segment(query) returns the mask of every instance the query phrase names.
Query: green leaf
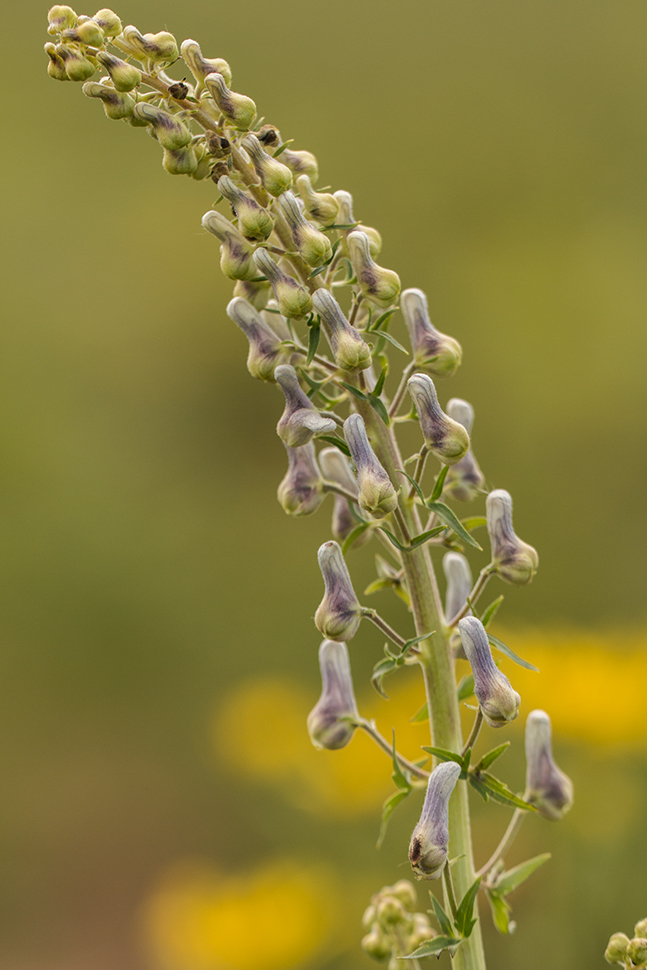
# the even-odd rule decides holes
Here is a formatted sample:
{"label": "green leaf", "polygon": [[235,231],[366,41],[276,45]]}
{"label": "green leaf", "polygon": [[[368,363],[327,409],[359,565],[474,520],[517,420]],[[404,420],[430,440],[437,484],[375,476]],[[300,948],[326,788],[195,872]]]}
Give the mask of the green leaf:
{"label": "green leaf", "polygon": [[493,922],[497,930],[504,935],[508,935],[513,932],[515,924],[509,920],[509,916],[511,909],[509,905],[504,898],[494,891],[487,889],[486,893],[491,909]]}
{"label": "green leaf", "polygon": [[373,669],[373,673],[371,677],[371,683],[374,688],[383,698],[388,699],[388,696],[384,690],[382,684],[384,677],[398,666],[396,660],[387,657],[378,662]]}
{"label": "green leaf", "polygon": [[388,310],[381,314],[374,324],[370,325],[369,332],[374,332],[379,330],[382,326],[388,322],[396,311],[397,308],[393,308]]}
{"label": "green leaf", "polygon": [[355,228],[361,223],[356,222],[351,224],[338,224],[334,223],[325,227],[324,226],[325,231],[336,229],[339,230],[351,230]]}
{"label": "green leaf", "polygon": [[402,647],[400,656],[403,657],[407,654],[412,647],[417,644],[432,637],[435,633],[435,630],[430,632],[419,636],[414,637],[407,640]]}
{"label": "green leaf", "polygon": [[387,798],[383,805],[380,831],[376,845],[376,849],[380,849],[385,837],[389,821],[391,816],[399,804],[407,798],[412,789],[407,790],[400,789]]}
{"label": "green leaf", "polygon": [[462,524],[467,531],[472,531],[477,528],[487,525],[487,518],[480,516],[475,516],[473,517],[468,517],[462,520]]}
{"label": "green leaf", "polygon": [[489,605],[481,616],[481,621],[484,627],[488,625],[497,613],[500,606],[504,599],[504,595],[502,594]]}
{"label": "green leaf", "polygon": [[476,772],[484,771],[488,768],[500,757],[501,757],[510,745],[511,741],[507,741],[484,755],[473,769]]}
{"label": "green leaf", "polygon": [[471,785],[481,796],[486,803],[488,800],[488,790],[484,784],[480,781],[478,776],[471,772],[468,775],[468,780]]}
{"label": "green leaf", "polygon": [[327,269],[328,263],[326,263],[319,266],[312,271],[307,278],[312,279],[321,274]]}
{"label": "green leaf", "polygon": [[516,663],[526,669],[532,670],[536,672],[540,672],[537,667],[524,660],[516,654],[503,642],[489,633],[487,633],[487,637],[490,644],[503,653]]}
{"label": "green leaf", "polygon": [[430,539],[445,531],[445,526],[440,526],[422,533],[412,538],[410,544],[407,548],[408,550],[412,550],[422,545]]}
{"label": "green leaf", "polygon": [[381,370],[372,393],[378,397],[381,395],[388,372],[388,368],[385,364]]}
{"label": "green leaf", "polygon": [[411,723],[420,723],[428,720],[429,718],[428,705],[426,701],[419,710],[410,720]]}
{"label": "green leaf", "polygon": [[450,918],[434,894],[430,892],[429,894],[431,899],[434,913],[442,932],[445,936],[452,936],[455,931]]}
{"label": "green leaf", "polygon": [[458,764],[462,767],[463,765],[463,759],[462,755],[450,751],[442,748],[429,746],[422,746],[422,749],[436,757],[440,760],[446,762],[454,762]]}
{"label": "green leaf", "polygon": [[430,940],[426,941],[410,954],[402,957],[402,959],[406,959],[421,958],[427,956],[439,954],[445,949],[449,949],[456,948],[460,945],[462,941],[452,936],[438,936]]}
{"label": "green leaf", "polygon": [[276,158],[280,156],[285,150],[295,139],[289,139],[280,145],[277,148],[273,153],[273,157]]}
{"label": "green leaf", "polygon": [[457,697],[459,702],[460,702],[474,695],[474,678],[472,674],[468,674],[461,678],[457,686]]}
{"label": "green leaf", "polygon": [[388,428],[391,424],[388,412],[382,400],[374,393],[370,393],[368,396],[368,402]]}
{"label": "green leaf", "polygon": [[520,885],[527,879],[542,865],[551,858],[551,853],[545,853],[524,862],[518,865],[502,874],[497,880],[496,887],[496,892],[504,896],[510,893]]}
{"label": "green leaf", "polygon": [[481,784],[485,787],[489,796],[500,804],[509,805],[529,811],[536,811],[535,807],[513,793],[503,782],[486,772],[477,772],[476,776]]}
{"label": "green leaf", "polygon": [[333,435],[318,435],[318,441],[324,441],[336,447],[349,458],[350,456],[350,450],[347,444],[343,439]]}
{"label": "green leaf", "polygon": [[[393,533],[389,531],[386,527],[382,526],[377,526],[389,539],[395,547],[401,551],[408,551],[408,546],[404,545],[395,537]],[[320,440],[325,436],[319,436]]]}
{"label": "green leaf", "polygon": [[425,499],[422,491],[419,484],[405,471],[401,469],[397,469],[398,473],[404,475],[417,493],[424,505]]}
{"label": "green leaf", "polygon": [[367,395],[354,386],[345,382],[340,380],[339,382],[345,389],[351,393],[358,399],[364,401],[368,399]]}
{"label": "green leaf", "polygon": [[379,591],[390,588],[397,582],[391,578],[378,578],[368,585],[364,591],[364,595],[369,596],[374,594]]}
{"label": "green leaf", "polygon": [[320,337],[320,325],[318,322],[309,327],[309,337],[308,352],[306,362],[306,366],[310,366],[318,348]]}
{"label": "green leaf", "polygon": [[397,349],[403,353],[408,356],[409,352],[390,334],[384,330],[380,330],[379,335],[380,339],[387,340],[391,344]]}
{"label": "green leaf", "polygon": [[478,550],[483,551],[481,546],[475,541],[465,529],[452,510],[442,502],[429,500],[426,504],[428,509],[432,511],[464,541]]}
{"label": "green leaf", "polygon": [[346,553],[351,547],[357,538],[361,535],[370,527],[370,523],[364,521],[354,528],[344,541],[342,548],[342,552],[345,556]]}
{"label": "green leaf", "polygon": [[434,502],[440,499],[443,489],[445,480],[450,467],[449,465],[445,465],[437,477],[435,483],[430,499],[430,501]]}
{"label": "green leaf", "polygon": [[473,928],[477,921],[473,916],[474,905],[481,881],[479,876],[465,894],[458,907],[455,920],[456,928],[463,938],[468,938],[471,934]]}

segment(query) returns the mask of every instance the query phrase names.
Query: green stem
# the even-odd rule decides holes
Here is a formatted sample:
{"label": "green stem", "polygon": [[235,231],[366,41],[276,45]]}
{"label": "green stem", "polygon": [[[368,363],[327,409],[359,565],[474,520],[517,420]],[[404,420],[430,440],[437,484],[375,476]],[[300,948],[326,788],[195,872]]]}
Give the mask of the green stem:
{"label": "green stem", "polygon": [[454,920],[456,920],[458,908],[454,891],[449,864],[446,864],[443,870],[443,879],[449,904]]}
{"label": "green stem", "polygon": [[475,718],[473,726],[469,736],[463,748],[462,753],[463,757],[465,755],[468,749],[473,748],[481,729],[483,722],[483,715],[480,707]]}
{"label": "green stem", "polygon": [[519,829],[525,813],[522,809],[517,808],[514,813],[503,837],[492,855],[476,874],[478,876],[486,875],[496,864],[499,860],[503,858],[513,842]]}
{"label": "green stem", "polygon": [[406,642],[387,622],[380,617],[376,610],[369,608],[362,608],[362,616],[368,619],[390,639],[394,644],[402,649]]}
{"label": "green stem", "polygon": [[[392,757],[393,753],[392,745],[388,741],[378,730],[375,723],[364,718],[360,718],[355,723],[371,737],[386,754]],[[414,776],[421,779],[427,780],[429,776],[428,772],[411,762],[396,750],[395,756],[401,767],[405,769]]]}

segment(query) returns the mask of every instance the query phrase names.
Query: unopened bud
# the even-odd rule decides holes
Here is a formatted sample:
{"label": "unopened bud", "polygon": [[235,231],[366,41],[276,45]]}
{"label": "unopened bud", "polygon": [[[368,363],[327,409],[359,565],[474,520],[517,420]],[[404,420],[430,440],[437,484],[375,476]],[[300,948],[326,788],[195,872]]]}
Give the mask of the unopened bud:
{"label": "unopened bud", "polygon": [[237,217],[240,230],[245,237],[263,241],[271,234],[275,222],[269,212],[258,204],[251,196],[239,189],[231,179],[225,175],[218,180],[218,188],[222,195],[231,203]]}
{"label": "unopened bud", "polygon": [[325,585],[325,594],[315,614],[315,624],[323,636],[330,639],[348,641],[355,635],[361,621],[361,608],[354,591],[349,573],[339,545],[333,541],[328,541],[318,549],[318,559]]}
{"label": "unopened bud", "polygon": [[462,554],[454,552],[447,552],[443,559],[443,569],[447,582],[445,602],[445,617],[448,622],[463,609],[472,588],[472,575],[468,560]]}
{"label": "unopened bud", "polygon": [[[347,225],[352,227],[356,220],[353,213],[353,202],[351,194],[344,190],[338,190],[333,194],[339,205],[339,211],[337,217],[337,222],[342,225]],[[365,234],[369,241],[369,249],[371,257],[375,258],[382,249],[382,239],[378,230],[360,223],[355,228]],[[349,230],[342,231],[343,241],[340,247],[340,252],[345,256],[349,257],[347,238]]]}
{"label": "unopened bud", "polygon": [[506,582],[516,585],[525,585],[531,581],[538,567],[538,554],[534,548],[517,537],[513,527],[512,516],[512,498],[508,492],[498,488],[488,494],[486,502],[487,527],[491,543],[492,561],[498,575]]}
{"label": "unopened bud", "polygon": [[440,407],[434,384],[429,375],[418,373],[409,378],[407,385],[416,408],[425,444],[429,451],[445,464],[454,465],[466,455],[470,444],[468,433],[463,426],[446,415]]}
{"label": "unopened bud", "polygon": [[350,372],[367,369],[371,363],[371,349],[358,332],[347,320],[339,304],[328,290],[320,287],[313,295],[312,302],[321,319],[337,365],[340,369]]}
{"label": "unopened bud", "polygon": [[426,296],[421,289],[411,288],[402,292],[401,307],[408,331],[416,365],[427,371],[436,377],[449,377],[454,374],[462,360],[462,348],[455,339],[436,330],[430,321]]}
{"label": "unopened bud", "polygon": [[73,27],[77,20],[77,14],[71,7],[63,5],[55,5],[48,11],[48,33],[53,36]]}
{"label": "unopened bud", "polygon": [[390,958],[393,948],[393,943],[390,937],[380,929],[379,924],[375,924],[370,933],[364,936],[361,941],[362,948],[367,955],[376,961],[383,962]]}
{"label": "unopened bud", "polygon": [[202,217],[202,224],[205,229],[217,237],[221,242],[221,253],[220,266],[224,275],[231,279],[242,280],[249,280],[258,275],[253,257],[253,247],[231,223],[220,213],[215,210],[211,210]]}
{"label": "unopened bud", "polygon": [[[483,475],[470,447],[465,456],[457,463],[450,468],[445,480],[444,490],[449,497],[459,501],[470,501],[484,488],[485,480]],[[457,398],[453,398],[448,402],[446,412],[448,417],[462,425],[470,436],[474,417],[474,410],[468,402]]]}
{"label": "unopened bud", "polygon": [[82,82],[88,80],[96,71],[96,66],[87,58],[80,53],[77,49],[64,44],[58,44],[56,47],[56,53],[63,63],[68,79],[77,82]]}
{"label": "unopened bud", "polygon": [[456,762],[442,762],[430,773],[421,816],[412,834],[409,849],[409,857],[412,867],[418,878],[435,879],[440,877],[447,860],[449,841],[449,800],[461,773],[461,767]]}
{"label": "unopened bud", "polygon": [[[401,901],[396,897],[387,893],[380,899],[377,905],[377,915],[381,924],[386,928],[402,923],[407,917],[404,907]],[[386,888],[381,893],[386,893]]]}
{"label": "unopened bud", "polygon": [[541,710],[534,710],[527,716],[525,733],[526,771],[526,790],[525,799],[536,807],[539,813],[545,818],[555,821],[560,820],[573,804],[573,786],[571,781],[556,765],[552,754],[551,737],[551,723],[548,714]]}
{"label": "unopened bud", "polygon": [[627,936],[623,933],[614,933],[610,939],[605,954],[606,961],[610,964],[624,964],[627,959],[627,949],[630,942]]}
{"label": "unopened bud", "polygon": [[294,341],[294,335],[290,327],[288,320],[278,312],[278,305],[273,298],[267,301],[267,308],[263,310],[261,315],[268,325],[282,341]]}
{"label": "unopened bud", "polygon": [[279,339],[253,306],[242,297],[234,297],[227,306],[226,312],[229,317],[241,330],[249,340],[249,351],[247,361],[247,367],[250,374],[257,379],[271,382],[275,381],[274,370],[285,360],[285,351]]}
{"label": "unopened bud", "polygon": [[364,422],[361,416],[355,413],[350,415],[344,423],[344,431],[346,439],[357,474],[359,492],[357,504],[376,518],[383,518],[397,507],[397,493],[386,471],[378,459],[369,442]]}
{"label": "unopened bud", "polygon": [[373,259],[370,252],[370,245],[368,236],[362,231],[354,230],[347,236],[350,260],[357,278],[360,289],[365,298],[381,307],[389,307],[394,303],[400,292],[400,280],[397,274],[393,271],[380,267]]}
{"label": "unopened bud", "polygon": [[56,44],[49,42],[43,46],[49,58],[48,65],[48,73],[51,78],[62,81],[69,81],[70,79],[67,74],[64,61],[56,51]]}
{"label": "unopened bud", "polygon": [[214,71],[205,77],[204,82],[211,96],[222,113],[230,123],[242,130],[249,130],[256,116],[256,105],[252,99],[244,95],[233,92],[228,87],[222,74]]}
{"label": "unopened bud", "polygon": [[[96,56],[98,61],[108,72],[116,90],[122,92],[128,92],[141,83],[142,77],[141,71],[135,66],[105,51],[99,51]],[[182,147],[180,146],[168,146],[171,147]]]}
{"label": "unopened bud", "polygon": [[286,166],[296,175],[307,175],[313,184],[316,184],[318,177],[318,165],[317,160],[313,154],[304,150],[299,150],[295,151],[288,148],[282,152],[282,157]]}
{"label": "unopened bud", "polygon": [[319,661],[322,680],[322,693],[317,703],[308,716],[307,725],[311,741],[316,748],[332,750],[343,748],[352,738],[356,725],[347,719],[359,717],[354,694],[348,650],[345,643],[325,639],[319,647]]}
{"label": "unopened bud", "polygon": [[185,147],[191,142],[192,136],[187,126],[174,115],[160,108],[145,102],[140,102],[135,106],[134,115],[141,120],[151,125],[158,141],[163,148],[173,150]]}
{"label": "unopened bud", "polygon": [[626,956],[631,962],[632,966],[639,967],[644,967],[647,963],[647,939],[641,938],[634,938],[629,943],[627,947]]}
{"label": "unopened bud", "polygon": [[[270,282],[266,280],[253,282],[244,280],[238,280],[235,285],[233,295],[242,297],[259,311],[267,305],[271,295]],[[278,336],[278,331],[275,331]],[[281,335],[281,339],[284,339]]]}
{"label": "unopened bud", "polygon": [[203,85],[204,80],[209,74],[218,73],[223,77],[226,85],[230,87],[232,80],[231,70],[228,63],[222,58],[207,59],[202,54],[200,47],[197,42],[191,39],[187,39],[181,43],[181,55],[199,85]]}
{"label": "unopened bud", "polygon": [[411,952],[427,940],[432,939],[437,935],[431,926],[427,917],[422,913],[415,913],[413,917],[414,923],[413,929],[407,938],[407,952]]}
{"label": "unopened bud", "polygon": [[634,936],[643,939],[647,939],[647,918],[640,921],[635,925],[634,932]]}
{"label": "unopened bud", "polygon": [[[322,449],[319,455],[320,466],[325,479],[339,485],[352,494],[357,495],[358,489],[356,480],[345,456],[335,447]],[[342,544],[358,524],[347,499],[339,494],[333,494],[334,503],[331,527],[333,538]],[[370,530],[365,530],[358,539],[356,545],[361,545],[370,538]]]}
{"label": "unopened bud", "polygon": [[498,669],[493,659],[485,628],[480,620],[472,615],[460,620],[458,625],[465,654],[471,666],[474,679],[475,694],[485,721],[491,727],[500,727],[516,718],[519,712],[520,696],[512,687],[506,676]]}
{"label": "unopened bud", "polygon": [[134,101],[130,95],[116,91],[115,89],[107,85],[95,82],[87,82],[83,85],[82,92],[89,97],[101,99],[107,117],[113,120],[119,120],[130,117],[133,113]]}
{"label": "unopened bud", "polygon": [[285,164],[266,153],[255,135],[249,133],[243,141],[243,146],[249,153],[256,172],[260,179],[263,186],[270,195],[277,197],[291,187],[292,181],[292,172]]}
{"label": "unopened bud", "polygon": [[300,175],[296,180],[296,186],[305,206],[308,216],[324,226],[333,224],[338,215],[339,204],[335,196],[329,193],[319,193],[315,191],[308,175]]}
{"label": "unopened bud", "polygon": [[259,272],[268,279],[281,314],[290,319],[297,319],[306,315],[312,308],[312,303],[310,295],[304,287],[281,269],[265,248],[259,248],[254,255],[254,260]]}
{"label": "unopened bud", "polygon": [[418,903],[416,890],[413,884],[409,880],[403,879],[398,881],[395,885],[389,887],[385,887],[386,892],[400,900],[406,910],[410,912],[414,911]]}
{"label": "unopened bud", "polygon": [[279,197],[279,204],[290,230],[295,247],[303,259],[311,266],[315,267],[323,264],[332,257],[332,248],[330,240],[319,230],[314,227],[305,219],[298,201],[291,191],[287,191]]}
{"label": "unopened bud", "polygon": [[101,29],[106,38],[113,38],[119,35],[122,31],[122,24],[120,19],[110,8],[102,8],[93,15],[92,19]]}
{"label": "unopened bud", "polygon": [[191,146],[187,146],[177,149],[164,149],[163,154],[162,165],[168,174],[177,175],[184,175],[195,176],[198,168],[198,161],[195,152]]}
{"label": "unopened bud", "polygon": [[286,513],[296,516],[312,514],[318,509],[325,497],[321,475],[317,463],[314,445],[310,443],[295,449],[286,446],[289,466],[286,474],[278,487],[277,496],[280,503]]}
{"label": "unopened bud", "polygon": [[124,28],[121,38],[133,56],[140,60],[149,60],[155,63],[170,63],[178,59],[179,53],[175,37],[168,32],[162,31],[155,34],[151,33],[141,34],[134,26],[130,25]]}
{"label": "unopened bud", "polygon": [[105,38],[102,30],[92,19],[88,19],[78,23],[76,27],[70,28],[63,31],[61,35],[62,40],[78,43],[88,46],[97,47],[101,47],[104,43]]}
{"label": "unopened bud", "polygon": [[284,443],[293,448],[301,446],[312,440],[313,436],[335,432],[336,422],[318,411],[300,387],[296,373],[292,366],[285,364],[275,368],[274,378],[283,391],[286,402],[284,411],[277,425],[277,433]]}

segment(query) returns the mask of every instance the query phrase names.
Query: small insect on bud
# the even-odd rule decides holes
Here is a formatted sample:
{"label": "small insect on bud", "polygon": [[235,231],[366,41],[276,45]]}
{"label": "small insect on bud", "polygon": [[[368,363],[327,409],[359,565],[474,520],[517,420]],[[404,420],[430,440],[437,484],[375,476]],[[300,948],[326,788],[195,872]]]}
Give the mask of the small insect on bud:
{"label": "small insect on bud", "polygon": [[308,716],[307,725],[310,738],[314,746],[319,749],[337,750],[346,746],[353,736],[355,724],[346,719],[359,717],[354,694],[347,643],[328,640],[322,642],[319,649],[319,662],[322,680],[322,693],[317,703]]}
{"label": "small insect on bud", "polygon": [[627,959],[627,949],[630,942],[627,936],[622,933],[615,933],[610,938],[605,954],[605,960],[610,964],[625,964]]}
{"label": "small insect on bud", "polygon": [[454,552],[449,552],[444,555],[442,566],[447,582],[445,602],[445,617],[448,622],[462,610],[465,605],[473,584],[471,570],[468,561],[464,555]]}
{"label": "small insect on bud", "polygon": [[[325,479],[339,485],[352,494],[357,496],[358,486],[347,459],[336,447],[322,449],[319,455],[320,466]],[[357,526],[357,521],[352,512],[348,500],[342,495],[334,493],[334,504],[331,529],[333,537],[341,544]],[[370,530],[365,530],[357,541],[357,546],[370,539]]]}
{"label": "small insect on bud", "polygon": [[255,263],[259,273],[263,274],[268,279],[281,314],[290,319],[298,319],[309,313],[312,308],[312,303],[310,295],[306,289],[292,277],[284,273],[265,248],[259,248],[254,255]]}
{"label": "small insect on bud", "polygon": [[93,15],[92,19],[101,29],[106,38],[113,38],[119,35],[122,31],[122,24],[120,19],[110,8],[102,8]]}
{"label": "small insect on bud", "polygon": [[222,159],[231,154],[231,142],[225,137],[208,130],[205,133],[206,144],[208,153],[215,158]]}
{"label": "small insect on bud", "polygon": [[647,939],[641,938],[634,938],[629,943],[627,947],[626,955],[632,966],[644,968],[647,964]]}
{"label": "small insect on bud", "polygon": [[634,932],[634,936],[643,939],[647,939],[647,918],[640,921],[635,925]]}
{"label": "small insect on bud", "polygon": [[277,148],[280,144],[280,134],[274,126],[270,125],[263,125],[256,134],[257,138],[264,148]]}
{"label": "small insect on bud", "polygon": [[506,676],[498,669],[493,659],[485,628],[480,620],[472,615],[460,620],[458,624],[464,652],[471,666],[474,678],[475,694],[485,721],[491,727],[500,727],[516,718],[519,712],[520,696],[512,687]]}
{"label": "small insect on bud", "polygon": [[541,710],[534,710],[528,715],[525,732],[526,772],[526,790],[525,799],[536,807],[539,813],[545,818],[555,821],[560,820],[573,804],[573,786],[571,781],[556,765],[552,754],[551,737],[551,722],[547,713]]}
{"label": "small insect on bud", "polygon": [[316,220],[320,225],[327,226],[335,223],[339,209],[339,203],[333,194],[327,193],[319,193],[314,190],[310,178],[306,175],[300,175],[296,180],[296,185],[309,218]]}
{"label": "small insect on bud", "polygon": [[56,44],[49,42],[44,45],[44,49],[47,54],[49,59],[48,64],[48,73],[51,78],[62,81],[69,81],[70,79],[67,74],[64,61],[59,55],[56,50]]}
{"label": "small insect on bud", "polygon": [[64,30],[72,28],[76,24],[77,18],[77,14],[71,7],[63,5],[55,5],[48,11],[48,33],[53,36],[60,33]]}
{"label": "small insect on bud", "polygon": [[380,267],[373,259],[370,252],[370,242],[367,234],[362,231],[355,230],[350,232],[347,238],[350,260],[358,281],[361,291],[365,298],[383,308],[391,306],[397,298],[400,292],[400,280],[397,274],[390,270]]}
{"label": "small insect on bud", "polygon": [[135,66],[105,51],[99,51],[96,56],[98,61],[107,71],[116,90],[122,92],[128,92],[132,90],[141,83],[142,77],[141,71]]}
{"label": "small insect on bud", "polygon": [[267,305],[271,295],[270,283],[266,280],[256,282],[238,280],[234,287],[233,295],[242,297],[248,301],[254,308],[260,311]]}
{"label": "small insect on bud", "polygon": [[351,414],[344,423],[344,431],[346,439],[357,474],[359,491],[358,496],[358,505],[376,518],[383,518],[397,507],[397,493],[386,471],[378,459],[368,439],[364,422],[360,414]]}
{"label": "small insect on bud", "polygon": [[222,74],[213,71],[204,78],[204,83],[209,93],[226,119],[237,128],[241,130],[249,130],[256,116],[256,105],[252,99],[244,95],[233,92],[228,87]]}
{"label": "small insect on bud", "polygon": [[72,81],[81,82],[88,80],[96,71],[96,66],[87,58],[80,53],[77,49],[64,44],[57,44],[55,51],[57,56],[62,60],[68,79]]}
{"label": "small insect on bud", "polygon": [[203,215],[202,224],[205,229],[217,237],[221,242],[221,253],[220,266],[224,275],[231,279],[242,280],[250,280],[258,275],[253,257],[253,247],[231,223],[219,212],[212,210]]}
{"label": "small insect on bud", "polygon": [[532,580],[538,567],[538,554],[534,548],[517,537],[513,527],[512,516],[512,498],[508,492],[500,488],[489,493],[486,500],[486,509],[487,527],[491,544],[492,562],[498,575],[505,581],[514,585],[526,585]]}
{"label": "small insect on bud", "polygon": [[298,201],[291,191],[287,191],[279,197],[279,205],[290,230],[294,245],[303,259],[312,267],[321,265],[330,259],[332,255],[332,248],[330,240],[319,230],[314,227],[305,219]]}
{"label": "small insect on bud", "polygon": [[293,448],[301,446],[312,440],[313,436],[335,432],[336,422],[318,411],[300,387],[296,373],[292,366],[284,364],[275,368],[274,378],[283,391],[286,402],[285,408],[277,426],[277,433],[284,443]]}
{"label": "small insect on bud", "polygon": [[368,934],[363,937],[361,941],[361,946],[365,953],[371,958],[377,961],[382,962],[390,958],[394,946],[394,942],[389,935],[384,933],[377,922]]}
{"label": "small insect on bud", "polygon": [[315,624],[325,638],[347,641],[353,638],[361,621],[361,608],[354,591],[349,573],[339,545],[333,541],[328,541],[318,549],[318,559],[325,585],[325,594],[315,614]]}
{"label": "small insect on bud", "polygon": [[87,46],[98,47],[103,46],[105,40],[103,32],[99,26],[92,19],[88,19],[78,23],[76,27],[70,28],[63,31],[61,35],[62,40],[82,44]]}
{"label": "small insect on bud", "polygon": [[280,503],[286,513],[296,516],[312,514],[318,509],[325,497],[321,475],[317,463],[314,445],[310,443],[295,449],[286,446],[289,466],[286,474],[278,487],[277,496]]}
{"label": "small insect on bud", "polygon": [[173,175],[185,175],[194,176],[197,174],[198,162],[195,152],[191,146],[187,146],[176,149],[163,149],[163,155],[162,164],[166,172]]}
{"label": "small insect on bud", "polygon": [[226,312],[230,319],[242,330],[249,342],[249,351],[247,361],[247,367],[250,374],[254,377],[263,381],[274,382],[274,373],[278,366],[282,364],[286,356],[280,340],[254,307],[242,297],[234,297],[227,306]]}
{"label": "small insect on bud", "polygon": [[218,182],[218,188],[220,192],[231,204],[237,217],[240,230],[245,237],[263,241],[271,234],[274,224],[274,220],[268,211],[262,207],[249,195],[238,188],[229,176],[222,176]]}
{"label": "small insect on bud", "polygon": [[249,134],[244,139],[242,144],[249,154],[257,174],[263,186],[270,195],[277,197],[291,187],[292,181],[292,172],[286,165],[265,152],[258,139],[254,134]]}
{"label": "small insect on bud", "polygon": [[453,465],[460,461],[467,453],[470,445],[469,435],[463,425],[447,416],[440,407],[434,384],[429,375],[418,373],[412,376],[407,383],[408,389],[416,408],[425,444],[429,451],[445,464]]}
{"label": "small insect on bud", "polygon": [[328,290],[320,287],[313,295],[312,300],[314,306],[320,317],[337,365],[340,369],[350,372],[354,372],[368,368],[371,364],[371,349],[358,332],[347,320],[339,304]]}
{"label": "small insect on bud", "polygon": [[311,153],[305,150],[295,151],[288,148],[281,153],[285,164],[295,175],[307,175],[313,184],[316,184],[318,177],[318,165],[316,157]]}
{"label": "small insect on bud", "polygon": [[231,86],[232,78],[231,70],[228,63],[222,58],[207,59],[202,54],[199,44],[191,39],[187,39],[181,43],[180,53],[198,84],[198,92],[204,87],[204,80],[209,74],[216,73],[222,76],[227,86]]}
{"label": "small insect on bud", "polygon": [[418,878],[435,879],[440,877],[447,860],[449,841],[449,801],[461,773],[461,767],[456,762],[445,762],[438,765],[430,774],[420,819],[413,832],[409,848],[409,857],[412,867]]}
{"label": "small insect on bud", "polygon": [[174,115],[151,104],[140,102],[135,106],[134,115],[141,120],[151,125],[157,139],[163,148],[173,150],[185,147],[191,142],[192,136],[187,126]]}
{"label": "small insect on bud", "polygon": [[130,25],[124,28],[121,38],[133,56],[140,60],[147,60],[157,64],[170,63],[178,59],[179,53],[175,37],[168,32],[162,31],[155,34],[151,33],[141,34],[134,26]]}
{"label": "small insect on bud", "polygon": [[[444,491],[450,497],[459,501],[470,501],[484,488],[485,480],[471,448],[464,457],[457,463],[450,468],[445,480]],[[468,402],[458,398],[452,398],[447,404],[446,412],[448,417],[462,425],[470,436],[474,418],[474,410]]]}
{"label": "small insect on bud", "polygon": [[130,95],[116,91],[115,89],[108,85],[95,82],[86,82],[83,86],[82,90],[85,96],[99,99],[103,102],[103,106],[107,117],[113,120],[119,120],[130,117],[133,113],[134,101]]}
{"label": "small insect on bud", "polygon": [[[189,93],[189,86],[183,81],[181,82],[176,82],[169,85],[168,91],[170,96],[179,101],[186,99]],[[213,132],[209,132],[210,134],[214,134]]]}

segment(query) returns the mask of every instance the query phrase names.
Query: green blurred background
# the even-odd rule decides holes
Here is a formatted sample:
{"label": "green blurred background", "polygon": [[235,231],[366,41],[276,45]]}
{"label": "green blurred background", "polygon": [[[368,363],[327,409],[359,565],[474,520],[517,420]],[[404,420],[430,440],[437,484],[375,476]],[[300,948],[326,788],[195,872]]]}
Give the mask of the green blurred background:
{"label": "green blurred background", "polygon": [[[57,84],[46,75],[46,6],[27,0],[3,44],[5,111],[1,450],[0,735],[2,739],[0,966],[16,970],[285,970],[293,966],[348,970],[372,965],[357,948],[359,916],[371,892],[408,872],[400,866],[418,805],[402,808],[379,855],[374,849],[382,791],[361,809],[301,797],[285,775],[277,785],[235,755],[236,713],[246,703],[270,735],[319,693],[313,613],[322,591],[314,550],[329,534],[328,508],[306,521],[288,519],[274,498],[286,459],[273,427],[282,406],[276,391],[252,381],[245,369],[246,341],[223,314],[231,287],[219,274],[217,244],[200,230],[200,216],[216,200],[215,186],[164,174],[158,146],[143,133],[113,122],[73,84]],[[384,234],[381,262],[427,292],[434,322],[463,343],[466,362],[441,397],[464,396],[476,407],[475,449],[492,485],[511,490],[519,535],[539,548],[542,568],[529,591],[507,589],[503,623],[538,645],[551,630],[557,652],[580,640],[582,688],[572,700],[589,728],[566,730],[558,747],[560,761],[577,783],[577,806],[561,827],[531,819],[510,862],[548,849],[555,857],[514,899],[518,933],[505,940],[486,927],[490,964],[498,970],[587,970],[600,965],[607,936],[646,916],[647,729],[643,718],[600,750],[593,735],[627,709],[644,710],[644,678],[627,676],[621,652],[644,657],[646,350],[645,40],[647,8],[642,0],[436,0],[213,3],[130,0],[116,11],[126,24],[198,39],[206,55],[228,58],[237,90],[253,96],[266,119],[319,157],[322,184],[352,191],[357,216]],[[293,900],[307,896],[288,872],[305,873],[316,899],[296,957],[272,956],[263,872],[269,886],[294,882]],[[178,915],[163,886],[195,885],[202,873],[215,941],[183,959],[165,954],[164,931]],[[587,700],[587,642],[598,637],[615,673]],[[480,859],[496,842],[508,818],[504,809],[476,807]],[[369,672],[382,646],[362,629],[353,661],[358,683]],[[524,783],[519,729],[505,777],[517,789]],[[372,578],[371,552],[352,557],[358,589]],[[396,604],[380,599],[379,608],[401,626],[407,621]],[[226,920],[217,894],[241,902]],[[558,671],[547,684],[546,709],[560,682]],[[235,939],[222,940],[221,917]]]}

